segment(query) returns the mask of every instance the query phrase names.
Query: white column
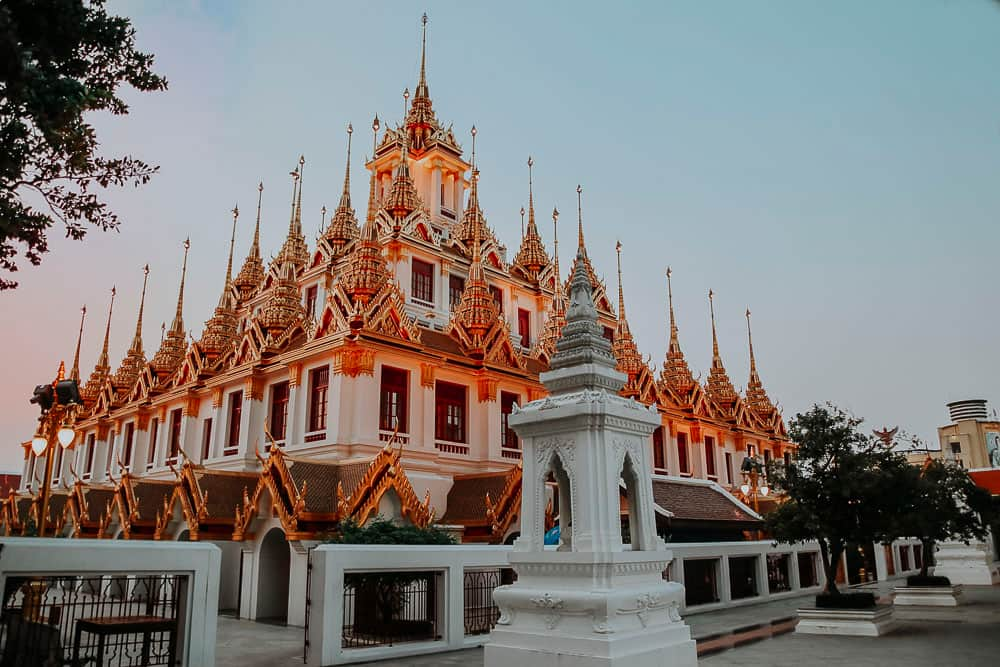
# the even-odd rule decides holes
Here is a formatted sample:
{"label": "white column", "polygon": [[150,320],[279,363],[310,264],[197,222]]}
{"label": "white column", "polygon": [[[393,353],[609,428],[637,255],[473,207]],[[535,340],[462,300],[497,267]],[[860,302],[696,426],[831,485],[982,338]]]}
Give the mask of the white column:
{"label": "white column", "polygon": [[431,181],[430,185],[431,189],[430,198],[430,206],[432,219],[436,219],[440,214],[440,210],[442,206],[441,194],[442,174],[442,170],[440,166],[434,166],[431,171]]}

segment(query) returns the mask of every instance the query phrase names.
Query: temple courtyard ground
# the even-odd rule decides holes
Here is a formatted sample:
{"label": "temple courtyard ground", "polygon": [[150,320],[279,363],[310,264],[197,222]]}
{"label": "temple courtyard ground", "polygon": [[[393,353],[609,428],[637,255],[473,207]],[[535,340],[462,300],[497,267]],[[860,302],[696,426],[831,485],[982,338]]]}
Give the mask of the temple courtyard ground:
{"label": "temple courtyard ground", "polygon": [[[987,587],[966,587],[967,604],[957,608],[897,608],[896,613],[900,623],[896,632],[880,638],[827,637],[786,632],[794,623],[789,620],[797,607],[809,605],[811,595],[760,604],[692,615],[685,618],[703,649],[714,645],[716,652],[702,654],[698,664],[721,667],[731,665],[788,667],[849,665],[853,667],[904,665],[908,667],[952,665],[971,667],[997,664],[1000,659],[1000,586]],[[221,667],[259,667],[302,665],[303,630],[220,617],[218,632],[217,665]],[[461,651],[367,663],[379,667],[483,666],[483,653],[480,648]],[[890,585],[884,584],[872,588],[884,596],[890,589]]]}

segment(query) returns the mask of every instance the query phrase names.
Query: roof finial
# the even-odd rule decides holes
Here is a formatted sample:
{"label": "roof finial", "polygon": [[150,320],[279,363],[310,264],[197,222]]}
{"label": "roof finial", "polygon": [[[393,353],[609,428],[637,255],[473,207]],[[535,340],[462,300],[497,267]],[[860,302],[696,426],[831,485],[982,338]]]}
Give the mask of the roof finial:
{"label": "roof finial", "polygon": [[79,365],[79,361],[82,338],[82,334],[86,312],[86,305],[83,305],[81,309],[81,317],[77,343],[76,345],[72,369],[71,370],[71,379],[77,380],[79,383],[80,378]]}
{"label": "roof finial", "polygon": [[619,314],[619,320],[625,320],[626,317],[625,312],[623,290],[621,259],[621,253],[622,245],[619,239],[616,243],[617,263],[618,280]]}
{"label": "roof finial", "polygon": [[476,162],[476,143],[477,129],[474,124],[471,129],[472,140],[471,159],[472,168],[474,173],[477,171]]}
{"label": "roof finial", "polygon": [[[532,171],[533,163],[533,159],[530,155],[527,162],[529,174],[529,203],[528,208],[529,218],[529,226],[534,224],[535,218],[533,202],[533,176]],[[522,236],[524,235],[522,231]]]}
{"label": "roof finial", "polygon": [[370,188],[366,221],[374,220],[377,212],[376,191],[376,180],[377,170],[375,162],[377,149],[378,137],[378,133],[380,126],[380,122],[377,114],[372,122],[373,138],[372,167],[370,178]]}
{"label": "roof finial", "polygon": [[756,374],[756,369],[754,353],[752,340],[751,323],[750,319],[751,317],[751,312],[748,307],[745,314],[747,321],[748,338],[749,348],[751,378]]}
{"label": "roof finial", "polygon": [[78,338],[75,350],[73,365],[71,372],[71,378],[79,381],[80,377],[79,368],[79,361],[82,339],[82,333],[87,309],[85,304],[81,308],[81,316],[80,325],[78,333]]}
{"label": "roof finial", "polygon": [[166,325],[164,320],[164,322],[161,322],[161,336],[160,345],[162,346],[163,343],[165,338]]}
{"label": "roof finial", "polygon": [[353,128],[351,123],[348,123],[347,129],[348,139],[347,152],[344,182],[341,201],[341,205],[346,204],[349,209],[350,205],[350,166],[352,143]]}
{"label": "roof finial", "polygon": [[672,336],[675,331],[676,329],[672,297],[672,285],[671,281],[672,273],[672,269],[668,266],[666,270],[666,274],[668,286],[668,300],[669,322]]}
{"label": "roof finial", "polygon": [[298,193],[295,213],[294,228],[296,234],[301,235],[302,233],[301,217],[302,207],[302,186],[304,178],[304,168],[305,160],[304,155],[300,155],[299,163],[298,188]]}
{"label": "roof finial", "polygon": [[561,278],[559,271],[558,256],[559,258],[558,249],[558,231],[557,222],[560,214],[555,206],[552,213],[554,240],[553,238],[554,247],[553,258],[555,267],[556,285],[557,291],[560,289],[559,285]]}
{"label": "roof finial", "polygon": [[232,281],[232,268],[236,226],[239,213],[238,204],[232,209],[233,219],[230,247],[228,257],[225,282],[223,292],[220,298],[219,307],[226,307],[229,301]]}
{"label": "roof finial", "polygon": [[713,358],[719,357],[719,353],[714,314],[714,292],[710,288],[709,293],[711,323],[713,342]]}
{"label": "roof finial", "polygon": [[182,265],[182,271],[175,317],[170,330],[183,336],[184,330],[182,314],[184,290],[186,275],[186,266],[190,242],[188,237],[183,244],[184,249],[184,253]]}
{"label": "roof finial", "polygon": [[294,235],[295,223],[295,208],[298,184],[300,176],[298,164],[289,174],[292,178],[293,184],[293,190],[292,194],[290,215],[289,236]]}
{"label": "roof finial", "polygon": [[422,16],[422,37],[420,74],[418,84],[416,91],[416,96],[428,96],[428,89],[426,81],[426,37],[428,17],[425,11]]}
{"label": "roof finial", "polygon": [[262,181],[260,181],[258,187],[258,200],[256,220],[255,230],[253,240],[251,251],[251,255],[258,257],[260,256],[259,240],[260,229],[262,194],[264,187]]}
{"label": "roof finial", "polygon": [[582,186],[578,184],[576,190],[578,197],[578,249],[582,251],[586,257],[586,252],[584,239],[582,219]]}
{"label": "roof finial", "polygon": [[319,229],[318,236],[320,236],[324,233],[326,226],[326,217],[327,209],[325,203],[321,208],[321,224]]}
{"label": "roof finial", "polygon": [[110,326],[116,292],[116,288],[114,285],[111,290],[111,298],[109,307],[108,316],[102,350],[97,365],[102,368],[110,368],[109,359],[109,346]]}
{"label": "roof finial", "polygon": [[521,224],[521,238],[523,242],[525,234],[524,218],[525,214],[525,210],[523,205],[520,210]]}
{"label": "roof finial", "polygon": [[148,262],[144,267],[144,278],[139,310],[138,313],[135,335],[129,352],[135,352],[142,353],[142,326],[144,306],[144,301],[148,279],[149,271]]}

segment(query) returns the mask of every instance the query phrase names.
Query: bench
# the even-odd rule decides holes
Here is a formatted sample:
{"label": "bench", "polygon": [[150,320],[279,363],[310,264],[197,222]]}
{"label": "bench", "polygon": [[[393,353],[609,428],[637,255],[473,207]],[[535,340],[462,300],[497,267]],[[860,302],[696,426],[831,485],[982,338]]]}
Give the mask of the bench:
{"label": "bench", "polygon": [[124,617],[103,617],[79,619],[76,624],[73,652],[73,665],[80,664],[79,654],[83,632],[98,636],[98,647],[96,656],[96,665],[103,665],[106,638],[110,636],[136,634],[141,634],[143,638],[142,644],[141,665],[148,665],[152,633],[163,632],[168,633],[168,665],[176,665],[177,620],[158,616],[126,616]]}

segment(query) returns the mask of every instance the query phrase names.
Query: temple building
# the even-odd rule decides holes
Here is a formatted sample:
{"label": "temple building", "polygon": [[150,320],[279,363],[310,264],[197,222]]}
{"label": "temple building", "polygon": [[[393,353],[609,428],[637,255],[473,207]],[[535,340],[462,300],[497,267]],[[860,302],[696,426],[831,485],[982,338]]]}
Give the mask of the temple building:
{"label": "temple building", "polygon": [[[348,126],[345,173],[338,205],[313,247],[301,226],[308,160],[296,158],[285,242],[268,263],[260,243],[262,183],[258,188],[251,251],[234,265],[233,247],[243,219],[234,208],[228,258],[219,252],[219,298],[197,341],[186,338],[184,296],[189,243],[178,254],[177,299],[170,326],[155,346],[142,337],[147,267],[132,342],[115,368],[107,340],[122,316],[110,303],[98,363],[86,379],[79,371],[79,344],[71,375],[80,380],[84,405],[73,446],[56,454],[50,519],[64,535],[86,538],[213,540],[224,549],[220,607],[250,618],[279,617],[301,623],[306,551],[310,543],[332,534],[347,517],[362,524],[375,514],[423,525],[435,522],[451,526],[464,542],[509,543],[519,531],[521,447],[507,420],[515,406],[547,396],[538,375],[547,369],[566,316],[574,271],[586,271],[604,335],[611,341],[618,370],[628,376],[621,395],[658,408],[661,422],[651,439],[658,532],[667,540],[738,538],[759,526],[759,517],[737,498],[743,457],[787,458],[793,453],[780,412],[766,392],[749,345],[750,373],[744,394],[737,391],[722,362],[710,294],[712,364],[704,383],[694,376],[682,351],[667,271],[664,330],[668,348],[661,370],[648,366],[629,328],[619,260],[616,304],[586,254],[582,189],[578,187],[574,253],[582,256],[567,276],[559,270],[559,212],[551,212],[553,247],[543,244],[533,192],[532,159],[525,174],[528,204],[519,240],[508,247],[487,220],[488,180],[476,163],[476,129],[460,139],[434,108],[427,79],[425,20],[419,77],[398,127],[373,122],[365,204],[352,194],[352,128]],[[3,501],[2,525],[9,534],[22,532],[40,510],[35,499],[45,463],[33,455],[28,442],[20,488]]]}

